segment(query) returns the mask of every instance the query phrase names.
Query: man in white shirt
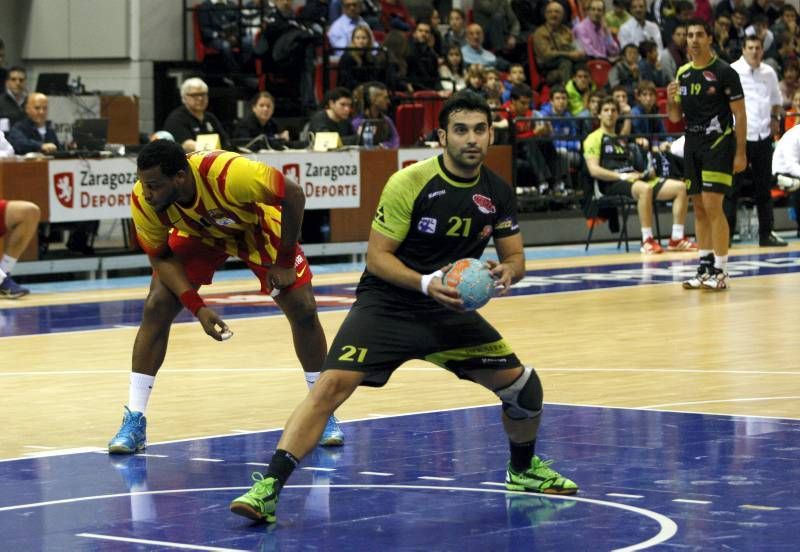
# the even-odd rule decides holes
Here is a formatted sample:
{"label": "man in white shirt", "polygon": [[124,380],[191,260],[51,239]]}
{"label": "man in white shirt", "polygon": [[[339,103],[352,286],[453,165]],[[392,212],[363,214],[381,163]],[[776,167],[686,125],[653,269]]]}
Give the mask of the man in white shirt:
{"label": "man in white shirt", "polygon": [[[773,135],[778,133],[778,125],[782,104],[782,99],[776,73],[769,65],[762,63],[763,53],[763,45],[760,38],[754,35],[746,37],[741,57],[730,66],[739,74],[744,93],[747,118],[747,154],[753,191],[752,195],[758,211],[759,227],[759,246],[787,246],[786,242],[776,235],[773,231],[774,222],[772,200],[770,190],[773,179],[771,170]],[[735,177],[731,193],[725,198],[725,210],[731,233],[735,230],[737,205],[744,183],[743,172]]]}
{"label": "man in white shirt", "polygon": [[6,158],[13,157],[15,154],[14,150],[11,144],[7,140],[2,130],[0,130],[0,158]]}
{"label": "man in white shirt", "polygon": [[[794,126],[784,134],[776,144],[772,162],[772,172],[777,175],[778,187],[785,192],[791,194],[790,201],[796,212],[800,209],[800,126]],[[798,237],[800,237],[800,221],[798,221]]]}
{"label": "man in white shirt", "polygon": [[656,23],[646,20],[646,5],[645,0],[632,0],[630,8],[631,17],[620,27],[618,35],[618,40],[621,47],[626,45],[632,43],[638,46],[643,40],[652,40],[657,44],[659,53],[664,49],[660,29]]}
{"label": "man in white shirt", "polygon": [[343,0],[341,4],[343,13],[342,15],[332,22],[327,34],[330,45],[334,51],[334,55],[340,55],[343,49],[349,46],[353,31],[358,25],[369,26],[367,22],[360,16],[361,8],[361,0]]}

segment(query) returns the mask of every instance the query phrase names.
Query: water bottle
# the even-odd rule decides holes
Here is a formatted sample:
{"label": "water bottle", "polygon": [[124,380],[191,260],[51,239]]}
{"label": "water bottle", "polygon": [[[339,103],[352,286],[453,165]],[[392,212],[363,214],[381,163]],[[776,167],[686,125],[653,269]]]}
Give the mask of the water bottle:
{"label": "water bottle", "polygon": [[758,215],[756,206],[750,209],[750,239],[755,240],[759,238],[759,222]]}
{"label": "water bottle", "polygon": [[751,239],[750,224],[751,220],[749,210],[746,206],[742,205],[738,208],[737,219],[737,227],[740,241],[747,241]]}
{"label": "water bottle", "polygon": [[365,122],[363,130],[362,137],[364,147],[369,148],[373,148],[374,135],[374,131],[372,123]]}

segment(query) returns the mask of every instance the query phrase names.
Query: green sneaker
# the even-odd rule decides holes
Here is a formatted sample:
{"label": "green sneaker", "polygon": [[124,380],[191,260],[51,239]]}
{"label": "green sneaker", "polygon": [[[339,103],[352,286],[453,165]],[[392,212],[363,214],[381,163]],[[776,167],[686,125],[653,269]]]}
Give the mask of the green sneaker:
{"label": "green sneaker", "polygon": [[274,523],[276,519],[275,513],[278,497],[279,488],[278,480],[273,477],[267,477],[257,472],[252,474],[252,478],[255,482],[248,492],[232,501],[230,505],[231,512],[248,518],[257,521],[263,521],[269,523]]}
{"label": "green sneaker", "polygon": [[537,456],[533,456],[530,468],[521,473],[514,472],[509,462],[505,482],[507,490],[533,492],[549,494],[571,495],[577,493],[579,487],[572,481],[562,476],[557,472],[549,467],[553,460],[543,461]]}

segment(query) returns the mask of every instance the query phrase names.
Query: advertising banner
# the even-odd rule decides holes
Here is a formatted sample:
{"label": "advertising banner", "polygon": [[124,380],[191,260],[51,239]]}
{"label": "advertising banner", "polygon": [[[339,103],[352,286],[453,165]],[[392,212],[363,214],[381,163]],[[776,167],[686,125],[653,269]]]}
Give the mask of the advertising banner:
{"label": "advertising banner", "polygon": [[130,218],[130,195],[137,179],[135,158],[120,158],[89,160],[53,160],[48,163],[49,171],[48,185],[50,221],[57,222]]}

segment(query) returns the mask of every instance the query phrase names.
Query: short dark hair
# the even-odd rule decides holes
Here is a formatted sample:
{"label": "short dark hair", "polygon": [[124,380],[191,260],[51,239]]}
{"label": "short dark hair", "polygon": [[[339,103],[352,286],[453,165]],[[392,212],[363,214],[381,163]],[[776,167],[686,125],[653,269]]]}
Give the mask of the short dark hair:
{"label": "short dark hair", "polygon": [[335,87],[325,93],[323,104],[324,107],[327,107],[329,103],[338,101],[339,99],[344,98],[352,99],[352,95],[351,91],[344,87]]}
{"label": "short dark hair", "polygon": [[617,111],[618,113],[619,111],[619,105],[617,101],[613,98],[613,96],[608,95],[603,97],[600,103],[600,109],[602,112],[602,108],[606,105],[613,105]]}
{"label": "short dark hair", "polygon": [[553,98],[555,94],[559,93],[564,94],[568,96],[566,89],[563,85],[559,84],[554,86],[553,86],[550,91],[550,97]]}
{"label": "short dark hair", "polygon": [[746,35],[744,41],[744,45],[745,45],[749,42],[758,42],[763,48],[763,42],[761,38],[756,35]]}
{"label": "short dark hair", "polygon": [[174,177],[179,171],[188,169],[188,161],[181,145],[171,140],[160,139],[149,143],[142,148],[137,158],[137,169],[140,171],[150,169],[158,166],[166,177]]}
{"label": "short dark hair", "polygon": [[692,26],[702,26],[707,34],[711,36],[715,35],[713,29],[710,23],[704,19],[697,17],[691,17],[686,23],[687,29]]}
{"label": "short dark hair", "polygon": [[510,90],[510,99],[516,100],[522,98],[533,98],[533,92],[531,87],[526,84],[522,83],[513,85]]}
{"label": "short dark hair", "polygon": [[639,45],[639,52],[641,57],[644,58],[652,51],[658,49],[656,42],[651,40],[643,40]]}
{"label": "short dark hair", "polygon": [[275,100],[273,95],[267,91],[260,91],[250,99],[250,107],[254,106],[258,103],[260,99],[265,98],[270,99],[275,105]]}
{"label": "short dark hair", "polygon": [[492,118],[491,108],[483,97],[476,93],[468,90],[462,90],[450,97],[443,105],[439,115],[439,127],[446,131],[448,125],[450,114],[462,111],[481,111],[486,117],[487,123],[491,124]]}
{"label": "short dark hair", "polygon": [[10,67],[7,72],[7,75],[10,75],[10,73],[15,72],[20,72],[24,75],[27,76],[27,72],[25,68],[21,66],[17,65]]}

